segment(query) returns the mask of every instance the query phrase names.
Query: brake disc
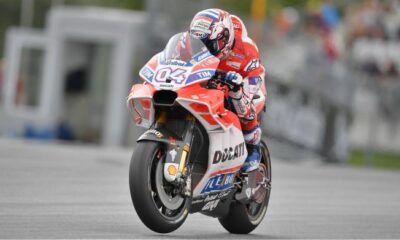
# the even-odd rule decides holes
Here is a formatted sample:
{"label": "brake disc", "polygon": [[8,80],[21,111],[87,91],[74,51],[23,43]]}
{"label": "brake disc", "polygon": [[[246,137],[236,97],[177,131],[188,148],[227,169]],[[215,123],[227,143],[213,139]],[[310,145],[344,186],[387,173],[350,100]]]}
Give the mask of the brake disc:
{"label": "brake disc", "polygon": [[257,171],[256,176],[257,187],[254,189],[253,190],[252,198],[259,204],[260,204],[264,201],[267,191],[267,170],[264,164],[260,163],[259,168]]}

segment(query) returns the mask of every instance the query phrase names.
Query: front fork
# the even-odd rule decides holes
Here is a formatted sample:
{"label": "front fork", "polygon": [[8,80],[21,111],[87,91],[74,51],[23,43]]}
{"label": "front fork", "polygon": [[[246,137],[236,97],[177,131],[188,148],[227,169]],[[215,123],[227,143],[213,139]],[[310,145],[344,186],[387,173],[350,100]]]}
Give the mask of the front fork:
{"label": "front fork", "polygon": [[[195,118],[191,115],[187,113],[186,120],[186,125],[183,136],[181,141],[173,137],[169,137],[167,146],[166,151],[166,155],[163,172],[165,180],[171,183],[180,187],[182,191],[181,192],[186,196],[191,196],[191,181],[190,170],[187,165],[189,155],[190,151],[193,141],[195,122]],[[157,118],[157,126],[164,125],[167,121],[167,112],[160,112]]]}

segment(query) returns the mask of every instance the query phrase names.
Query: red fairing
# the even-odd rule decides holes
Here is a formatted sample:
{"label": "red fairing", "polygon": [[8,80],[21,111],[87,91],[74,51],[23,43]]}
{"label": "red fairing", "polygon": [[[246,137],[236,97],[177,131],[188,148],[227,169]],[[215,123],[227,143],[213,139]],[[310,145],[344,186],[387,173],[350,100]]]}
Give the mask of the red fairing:
{"label": "red fairing", "polygon": [[177,91],[178,95],[178,99],[189,103],[183,107],[189,108],[193,114],[202,117],[198,120],[204,120],[208,124],[202,124],[207,128],[210,127],[206,125],[220,125],[224,128],[228,128],[231,125],[239,129],[241,129],[240,121],[235,114],[228,110],[224,109],[224,94],[221,90],[213,89],[206,89],[199,84],[193,84]]}
{"label": "red fairing", "polygon": [[[199,84],[193,84],[176,91],[178,95],[177,100],[187,109],[197,116],[206,128],[207,129],[211,129],[220,126],[221,129],[227,128],[231,126],[241,129],[240,121],[234,113],[224,108],[224,92],[216,89],[207,89]],[[153,121],[154,111],[152,104],[152,99],[156,89],[150,84],[145,83],[141,84],[134,84],[128,97],[128,106],[131,111],[133,121],[140,126],[146,126]]]}
{"label": "red fairing", "polygon": [[137,125],[147,127],[153,122],[154,118],[154,111],[152,101],[153,95],[156,90],[152,85],[145,83],[141,84],[137,84],[133,85],[130,91],[127,102],[128,103],[128,107],[130,111],[132,119]]}
{"label": "red fairing", "polygon": [[128,96],[128,99],[132,98],[133,96],[136,98],[144,97],[148,97],[152,98],[153,95],[156,90],[151,84],[143,83],[141,84],[134,84],[132,87]]}
{"label": "red fairing", "polygon": [[199,101],[211,107],[212,114],[214,114],[224,112],[224,94],[222,91],[214,89],[206,89],[198,84],[194,84],[181,89],[180,88],[177,92],[178,94],[178,98],[184,98],[190,100]]}

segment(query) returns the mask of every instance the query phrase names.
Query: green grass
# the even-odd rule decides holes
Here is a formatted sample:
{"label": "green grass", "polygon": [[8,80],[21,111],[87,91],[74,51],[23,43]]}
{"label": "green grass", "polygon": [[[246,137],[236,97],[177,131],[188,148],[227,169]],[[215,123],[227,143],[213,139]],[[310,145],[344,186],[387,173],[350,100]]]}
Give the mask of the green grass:
{"label": "green grass", "polygon": [[[400,170],[400,153],[389,152],[385,152],[377,151],[372,154],[372,167],[376,168],[387,169],[396,170]],[[368,164],[365,156],[365,152],[362,150],[352,150],[351,152],[349,161],[349,165],[361,167],[362,166],[367,166],[370,164]]]}

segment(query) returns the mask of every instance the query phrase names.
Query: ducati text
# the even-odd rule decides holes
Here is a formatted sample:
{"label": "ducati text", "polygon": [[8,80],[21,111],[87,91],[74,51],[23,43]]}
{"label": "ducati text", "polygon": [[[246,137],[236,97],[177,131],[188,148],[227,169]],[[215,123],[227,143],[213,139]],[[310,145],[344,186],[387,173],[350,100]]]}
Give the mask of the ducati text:
{"label": "ducati text", "polygon": [[245,149],[245,144],[244,142],[232,147],[226,148],[222,151],[216,150],[218,151],[215,151],[213,159],[213,164],[216,164],[220,162],[224,162],[228,160],[233,160],[244,155]]}

